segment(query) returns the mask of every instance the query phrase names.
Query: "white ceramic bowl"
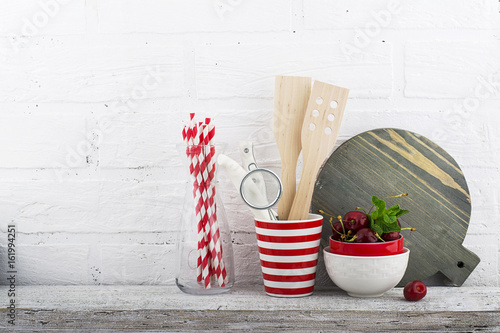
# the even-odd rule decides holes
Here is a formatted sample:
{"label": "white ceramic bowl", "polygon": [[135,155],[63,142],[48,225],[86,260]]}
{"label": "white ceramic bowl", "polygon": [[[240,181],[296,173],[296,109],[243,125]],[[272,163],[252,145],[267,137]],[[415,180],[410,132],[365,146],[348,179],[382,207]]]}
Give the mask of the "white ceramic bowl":
{"label": "white ceramic bowl", "polygon": [[329,248],[325,247],[323,251],[325,264],[328,274],[332,280],[338,287],[347,292],[350,296],[359,297],[377,297],[394,287],[400,282],[404,275],[407,267],[410,251],[405,247],[402,253],[394,255],[380,256],[351,256],[335,254],[331,253]]}

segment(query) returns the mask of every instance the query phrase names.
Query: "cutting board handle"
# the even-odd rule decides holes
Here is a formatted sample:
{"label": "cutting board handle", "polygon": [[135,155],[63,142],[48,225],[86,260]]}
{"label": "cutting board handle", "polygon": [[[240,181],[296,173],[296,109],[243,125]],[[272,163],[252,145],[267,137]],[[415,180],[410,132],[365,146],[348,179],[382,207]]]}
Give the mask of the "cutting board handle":
{"label": "cutting board handle", "polygon": [[443,261],[437,266],[440,272],[445,276],[456,286],[461,286],[469,276],[480,261],[480,258],[472,252],[465,248],[462,244],[452,243],[447,245],[448,249],[446,257],[443,257]]}
{"label": "cutting board handle", "polygon": [[[424,253],[411,252],[413,245],[407,244],[410,249],[410,264],[413,256],[425,255],[426,267],[420,271],[407,271],[401,282],[397,286],[404,286],[409,282],[415,280],[421,280],[430,277],[423,272],[433,272],[435,273],[440,272],[446,277],[453,286],[461,286],[480,262],[480,258],[461,244],[454,241],[440,241],[438,242],[428,239],[418,238],[413,241],[425,244],[426,252]],[[417,274],[424,274],[424,276],[420,276]],[[405,240],[410,240],[408,236]]]}

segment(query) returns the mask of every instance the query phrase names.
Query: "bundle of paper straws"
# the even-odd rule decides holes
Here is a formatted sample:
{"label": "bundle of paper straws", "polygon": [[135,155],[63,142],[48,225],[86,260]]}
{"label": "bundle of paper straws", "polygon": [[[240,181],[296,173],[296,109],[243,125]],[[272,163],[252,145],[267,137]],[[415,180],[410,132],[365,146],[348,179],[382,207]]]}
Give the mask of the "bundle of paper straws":
{"label": "bundle of paper straws", "polygon": [[215,132],[215,128],[210,118],[206,118],[204,122],[195,122],[194,119],[195,114],[191,112],[189,124],[184,126],[182,133],[183,139],[187,146],[186,151],[189,162],[189,166],[190,172],[194,179],[193,186],[194,207],[196,215],[198,243],[197,255],[197,281],[202,284],[205,288],[212,288],[211,281],[213,277],[221,287],[225,286],[227,282],[227,275],[222,254],[222,248],[220,239],[219,226],[217,219],[217,209],[215,201],[215,148],[213,139]]}

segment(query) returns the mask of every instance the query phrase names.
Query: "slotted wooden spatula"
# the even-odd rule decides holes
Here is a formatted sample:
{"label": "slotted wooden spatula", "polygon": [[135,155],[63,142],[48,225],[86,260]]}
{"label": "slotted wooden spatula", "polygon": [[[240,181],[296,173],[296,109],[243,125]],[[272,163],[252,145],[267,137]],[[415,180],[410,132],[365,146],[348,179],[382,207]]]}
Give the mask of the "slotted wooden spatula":
{"label": "slotted wooden spatula", "polygon": [[287,220],[296,191],[296,166],[301,150],[301,136],[302,126],[311,90],[311,85],[312,79],[308,77],[282,76],[276,76],[275,81],[273,125],[273,131],[280,155],[281,161],[281,177],[283,189],[282,196],[278,204],[278,216],[280,220]]}
{"label": "slotted wooden spatula", "polygon": [[303,170],[293,203],[287,220],[296,220],[307,219],[310,207],[316,179],[319,169],[331,152],[334,147],[339,131],[344,111],[348,96],[350,90],[321,82],[315,81],[312,89],[302,127],[301,137],[303,160]]}

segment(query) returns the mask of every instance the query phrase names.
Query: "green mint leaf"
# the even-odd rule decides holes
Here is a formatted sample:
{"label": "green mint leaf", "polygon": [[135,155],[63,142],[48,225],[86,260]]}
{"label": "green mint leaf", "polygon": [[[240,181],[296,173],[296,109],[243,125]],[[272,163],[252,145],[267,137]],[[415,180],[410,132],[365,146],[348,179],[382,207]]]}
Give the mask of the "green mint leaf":
{"label": "green mint leaf", "polygon": [[[394,205],[386,209],[386,203],[383,199],[379,199],[378,197],[373,195],[371,199],[373,206],[370,210],[370,213],[366,215],[368,215],[370,222],[370,228],[375,232],[380,235],[384,233],[397,232],[401,231],[401,228],[398,224],[397,219],[401,216],[408,213],[410,211],[401,209],[399,205]],[[372,211],[373,207],[375,209]]]}
{"label": "green mint leaf", "polygon": [[397,204],[393,206],[386,210],[386,214],[396,216],[400,211],[401,210],[399,204],[398,206]]}
{"label": "green mint leaf", "polygon": [[381,229],[382,228],[384,233],[394,232],[398,232],[401,231],[401,227],[397,223],[389,224],[385,224],[381,225]]}
{"label": "green mint leaf", "polygon": [[384,224],[389,225],[396,223],[397,225],[397,220],[396,216],[389,215],[385,214],[384,216],[383,214],[383,220]]}
{"label": "green mint leaf", "polygon": [[372,224],[371,228],[372,230],[380,235],[382,235],[383,232],[384,234],[384,230],[380,225],[376,224]]}
{"label": "green mint leaf", "polygon": [[398,218],[403,215],[409,213],[409,211],[407,210],[401,209],[403,210],[400,210],[396,216],[396,218]]}
{"label": "green mint leaf", "polygon": [[386,202],[373,195],[371,200],[372,200],[373,205],[377,207],[377,211],[378,209],[380,213],[382,211],[386,208]]}
{"label": "green mint leaf", "polygon": [[369,220],[369,226],[373,225],[375,222],[374,222],[375,220],[371,214],[366,215],[368,216]]}

